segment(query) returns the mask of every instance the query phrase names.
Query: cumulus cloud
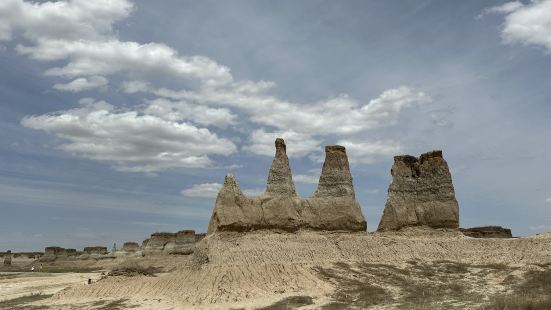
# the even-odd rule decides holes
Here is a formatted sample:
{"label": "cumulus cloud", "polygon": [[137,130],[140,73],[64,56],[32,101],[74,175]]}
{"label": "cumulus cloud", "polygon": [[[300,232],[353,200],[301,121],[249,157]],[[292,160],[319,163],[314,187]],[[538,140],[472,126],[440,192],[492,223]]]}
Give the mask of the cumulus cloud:
{"label": "cumulus cloud", "polygon": [[293,181],[298,183],[313,184],[317,184],[319,180],[319,175],[297,174],[299,175],[293,175]]}
{"label": "cumulus cloud", "polygon": [[144,110],[145,114],[153,115],[169,121],[189,120],[202,125],[211,125],[223,128],[236,123],[237,116],[227,109],[223,108],[213,108],[206,106],[193,104],[183,101],[175,102],[160,98],[147,101],[148,105]]}
{"label": "cumulus cloud", "polygon": [[189,188],[182,190],[181,194],[187,197],[210,198],[215,198],[223,185],[219,183],[204,183],[202,184],[196,184]]}
{"label": "cumulus cloud", "polygon": [[92,76],[90,77],[78,78],[68,83],[62,84],[64,83],[55,84],[54,89],[65,91],[77,92],[99,88],[106,86],[108,84],[108,80],[101,76]]}
{"label": "cumulus cloud", "polygon": [[[180,55],[175,49],[162,43],[144,43],[120,40],[114,28],[116,24],[129,16],[134,8],[132,2],[125,0],[100,1],[66,0],[33,3],[22,0],[5,0],[0,5],[0,39],[9,40],[22,35],[26,40],[15,48],[19,53],[40,61],[53,62],[57,65],[46,70],[45,75],[66,78],[68,82],[55,84],[54,89],[76,92],[106,87],[112,74],[125,75],[122,79],[133,78],[122,83],[121,88],[125,93],[154,95],[139,106],[129,109],[120,109],[103,102],[90,103],[68,111],[24,118],[21,123],[28,127],[49,132],[65,140],[60,147],[64,150],[86,158],[113,162],[118,170],[152,172],[173,167],[204,167],[212,164],[209,154],[228,154],[235,151],[236,145],[203,127],[238,128],[250,132],[244,150],[260,155],[273,156],[275,137],[284,137],[289,145],[288,154],[292,157],[308,156],[317,160],[323,157],[321,145],[328,136],[340,138],[397,124],[405,110],[421,106],[432,100],[426,93],[404,86],[386,90],[378,97],[367,102],[361,102],[345,94],[317,102],[305,103],[291,102],[274,96],[269,92],[277,85],[270,81],[235,81],[228,67],[221,65],[207,57]],[[349,140],[353,162],[368,163],[393,146],[382,147],[375,142],[353,143]],[[178,80],[191,80],[195,88],[173,90],[156,86],[151,77],[158,74],[171,75]]]}
{"label": "cumulus cloud", "polygon": [[346,147],[347,154],[351,163],[360,164],[371,164],[382,158],[387,158],[402,152],[402,147],[399,143],[392,141],[361,141],[341,140],[336,144],[342,145]]}
{"label": "cumulus cloud", "polygon": [[[31,43],[27,45],[17,45],[17,51],[34,59],[45,61],[66,61],[65,66],[52,68],[46,71],[47,75],[75,78],[97,75],[106,76],[121,72],[170,74],[183,78],[199,79],[206,85],[219,85],[231,82],[233,78],[228,68],[218,64],[205,56],[180,56],[173,48],[161,43],[142,43],[118,40],[113,31],[113,24],[129,16],[133,7],[132,3],[126,0],[116,0],[112,1],[102,0],[96,1],[74,0],[38,3],[31,3],[20,0],[5,0],[0,5],[0,39],[5,40],[13,39],[15,33],[21,33]],[[77,91],[76,87],[71,91]]]}
{"label": "cumulus cloud", "polygon": [[84,99],[78,108],[55,113],[36,116],[27,116],[21,121],[22,125],[33,129],[42,130],[53,134],[65,141],[60,147],[64,151],[89,159],[112,162],[117,170],[133,172],[146,172],[150,173],[171,168],[193,168],[206,167],[212,165],[209,155],[227,155],[236,151],[236,146],[229,140],[221,138],[206,128],[200,128],[185,122],[170,121],[153,115],[147,115],[131,110],[118,109],[106,102],[89,99]]}
{"label": "cumulus cloud", "polygon": [[509,44],[518,43],[528,45],[537,45],[546,48],[547,52],[551,53],[551,0],[533,1],[524,5],[518,1],[510,2],[503,5],[487,9],[485,12],[494,13],[500,13],[505,14],[505,19],[501,35],[504,42]]}
{"label": "cumulus cloud", "polygon": [[303,133],[328,134],[350,134],[364,130],[391,126],[396,124],[402,111],[407,108],[424,104],[431,101],[430,97],[424,93],[411,88],[402,86],[402,87],[386,90],[378,97],[361,106],[355,99],[344,94],[332,99],[311,104],[298,104],[289,102],[261,93],[244,93],[236,87],[219,89],[205,88],[198,92],[188,91],[172,91],[165,89],[152,90],[156,95],[169,98],[190,100],[212,104],[228,105],[241,110],[250,115],[252,121],[256,123],[277,128],[283,130],[290,130]]}

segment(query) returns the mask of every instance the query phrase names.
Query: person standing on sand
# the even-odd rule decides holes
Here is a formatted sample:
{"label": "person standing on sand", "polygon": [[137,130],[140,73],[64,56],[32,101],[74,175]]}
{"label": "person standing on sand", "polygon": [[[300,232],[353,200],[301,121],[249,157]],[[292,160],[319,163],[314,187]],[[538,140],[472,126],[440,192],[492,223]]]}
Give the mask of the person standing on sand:
{"label": "person standing on sand", "polygon": [[35,270],[34,264],[31,269],[32,272],[36,271]]}

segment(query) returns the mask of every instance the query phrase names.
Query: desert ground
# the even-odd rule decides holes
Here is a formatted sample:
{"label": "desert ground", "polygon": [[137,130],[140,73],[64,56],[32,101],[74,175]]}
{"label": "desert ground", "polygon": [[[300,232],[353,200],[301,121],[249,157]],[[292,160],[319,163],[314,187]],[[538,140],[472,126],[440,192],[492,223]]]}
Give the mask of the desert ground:
{"label": "desert ground", "polygon": [[[0,307],[7,309],[299,309],[549,309],[551,305],[551,234],[511,239],[479,239],[467,237],[455,230],[412,228],[396,232],[372,233],[324,232],[302,231],[291,233],[272,231],[260,231],[244,233],[220,232],[211,234],[197,244],[193,255],[148,256],[137,258],[116,258],[96,260],[49,262],[42,272],[2,272],[0,280]],[[93,284],[86,284],[89,277]]]}

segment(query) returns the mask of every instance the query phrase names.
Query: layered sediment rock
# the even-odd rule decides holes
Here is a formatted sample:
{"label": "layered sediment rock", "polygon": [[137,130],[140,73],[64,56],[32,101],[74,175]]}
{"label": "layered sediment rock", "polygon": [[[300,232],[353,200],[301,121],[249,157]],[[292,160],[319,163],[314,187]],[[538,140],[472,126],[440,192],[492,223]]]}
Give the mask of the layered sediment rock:
{"label": "layered sediment rock", "polygon": [[227,175],[223,186],[218,194],[215,207],[209,224],[208,233],[216,231],[244,231],[266,229],[279,229],[287,231],[295,231],[301,229],[326,230],[366,231],[366,222],[355,196],[345,148],[341,146],[326,146],[326,156],[318,188],[311,198],[301,198],[296,194],[286,153],[286,148],[283,139],[277,138],[276,143],[276,154],[269,173],[267,190],[259,197],[250,198],[244,195],[233,175]]}
{"label": "layered sediment rock", "polygon": [[475,238],[513,238],[512,234],[511,229],[498,226],[485,226],[481,227],[465,228],[460,228],[460,230],[464,235]]}
{"label": "layered sediment rock", "polygon": [[443,158],[442,151],[434,151],[422,154],[419,159],[410,155],[395,156],[391,172],[393,178],[388,190],[388,196],[383,215],[378,227],[378,231],[397,230],[404,227],[425,225],[434,228],[458,228],[459,222],[459,212],[451,177],[447,163]]}
{"label": "layered sediment rock", "polygon": [[185,255],[192,254],[194,250],[196,237],[194,230],[184,230],[174,233],[167,232],[153,233],[150,238],[145,240],[142,246],[145,254],[176,254]]}
{"label": "layered sediment rock", "polygon": [[123,246],[121,249],[121,251],[128,252],[135,252],[140,250],[140,245],[136,242],[124,242]]}
{"label": "layered sediment rock", "polygon": [[59,258],[64,258],[68,256],[67,254],[67,250],[64,248],[57,246],[55,246],[45,247],[44,258],[54,259]]}
{"label": "layered sediment rock", "polygon": [[84,247],[83,251],[85,253],[83,254],[94,255],[103,255],[108,254],[108,252],[107,247],[101,246],[93,246],[91,247]]}
{"label": "layered sediment rock", "polygon": [[292,176],[288,158],[286,152],[286,145],[283,139],[277,138],[275,142],[276,149],[276,153],[269,172],[265,194],[278,196],[283,195],[291,197],[293,196],[297,196],[294,184],[292,178]]}

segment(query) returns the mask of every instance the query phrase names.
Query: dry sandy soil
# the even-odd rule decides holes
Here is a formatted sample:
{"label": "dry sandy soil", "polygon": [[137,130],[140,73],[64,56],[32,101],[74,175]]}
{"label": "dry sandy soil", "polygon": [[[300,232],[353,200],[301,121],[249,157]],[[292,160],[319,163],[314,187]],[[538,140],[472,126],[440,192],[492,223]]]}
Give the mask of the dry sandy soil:
{"label": "dry sandy soil", "polygon": [[[209,235],[199,243],[195,254],[188,256],[154,257],[128,260],[118,259],[94,262],[96,268],[127,270],[116,276],[91,275],[101,279],[91,285],[84,284],[81,277],[91,277],[84,274],[47,275],[67,288],[45,298],[23,300],[18,304],[26,309],[273,309],[510,309],[551,309],[551,235],[511,239],[472,239],[454,231],[419,229],[410,229],[397,233],[327,233],[303,231],[294,234],[273,232],[219,233]],[[41,278],[32,275],[0,280],[1,296],[7,283],[17,282],[18,287],[35,287]]]}

